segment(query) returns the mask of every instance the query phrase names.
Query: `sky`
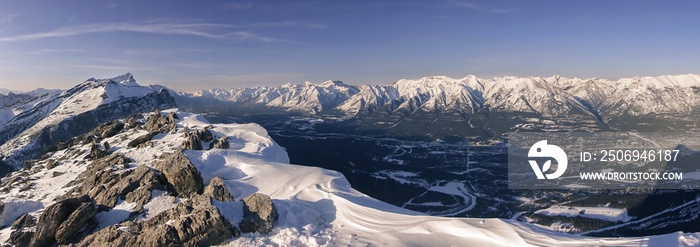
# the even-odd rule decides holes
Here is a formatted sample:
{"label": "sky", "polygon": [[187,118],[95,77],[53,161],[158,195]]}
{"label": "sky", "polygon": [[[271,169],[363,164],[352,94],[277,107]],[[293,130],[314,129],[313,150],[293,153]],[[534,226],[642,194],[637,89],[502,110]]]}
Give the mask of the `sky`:
{"label": "sky", "polygon": [[461,78],[471,74],[484,78],[499,76],[543,76],[592,77],[614,79],[623,77],[700,73],[700,17],[697,13],[700,1],[519,1],[480,1],[458,0],[410,1],[108,1],[69,0],[63,1],[20,1],[0,0],[0,88],[27,90],[38,88],[69,88],[91,77],[108,78],[131,72],[140,84],[161,84],[177,90],[271,86],[308,81],[319,83],[328,80],[340,80],[352,84],[389,84],[400,79],[437,75]]}

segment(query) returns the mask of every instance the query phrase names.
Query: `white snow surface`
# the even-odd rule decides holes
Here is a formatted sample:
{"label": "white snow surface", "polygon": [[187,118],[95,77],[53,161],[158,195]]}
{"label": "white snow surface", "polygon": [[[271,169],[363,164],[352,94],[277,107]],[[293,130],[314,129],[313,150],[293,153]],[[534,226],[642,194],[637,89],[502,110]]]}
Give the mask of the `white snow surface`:
{"label": "white snow surface", "polygon": [[553,206],[548,208],[539,210],[534,213],[551,216],[580,217],[604,220],[612,222],[626,222],[632,219],[627,213],[627,210],[623,208],[599,207],[581,207],[559,206]]}
{"label": "white snow surface", "polygon": [[[230,246],[365,246],[553,246],[557,245],[578,246],[614,245],[619,246],[697,246],[700,242],[700,236],[695,233],[674,233],[658,236],[626,238],[599,238],[561,233],[522,222],[505,219],[480,219],[431,216],[398,207],[376,200],[353,189],[341,173],[320,168],[289,164],[289,159],[284,149],[274,142],[263,128],[256,124],[214,124],[211,130],[215,137],[228,136],[231,147],[225,150],[219,149],[202,151],[186,150],[185,154],[200,171],[206,184],[214,176],[220,176],[237,201],[233,202],[213,202],[227,219],[236,227],[242,216],[242,198],[257,192],[270,195],[280,215],[271,234],[245,234],[224,244]],[[52,170],[44,170],[32,176],[34,185],[26,191],[12,190],[1,198],[7,205],[0,217],[5,223],[10,222],[19,215],[17,208],[27,208],[26,212],[41,213],[42,209],[54,203],[53,199],[65,192],[64,185],[87,167],[88,162],[82,162],[83,156],[74,151],[66,150],[54,153],[51,158],[62,161]],[[131,169],[139,165],[148,165],[162,153],[176,151],[183,140],[181,130],[185,127],[202,127],[210,125],[203,117],[173,109],[161,113],[175,112],[181,118],[177,122],[178,133],[159,134],[152,142],[154,147],[128,148],[126,143],[140,135],[143,131],[131,129],[104,140],[110,143],[111,150],[133,159]],[[148,217],[173,206],[180,200],[163,193],[154,193],[150,202],[145,205]],[[114,210],[98,214],[101,227],[121,221],[130,211],[132,206],[121,201]],[[9,233],[9,225],[0,230],[0,240],[6,241]],[[88,144],[74,148],[84,152],[88,149]],[[55,171],[66,172],[57,176],[50,175]],[[12,203],[23,206],[12,209]],[[454,187],[444,186],[436,189],[448,189]]]}

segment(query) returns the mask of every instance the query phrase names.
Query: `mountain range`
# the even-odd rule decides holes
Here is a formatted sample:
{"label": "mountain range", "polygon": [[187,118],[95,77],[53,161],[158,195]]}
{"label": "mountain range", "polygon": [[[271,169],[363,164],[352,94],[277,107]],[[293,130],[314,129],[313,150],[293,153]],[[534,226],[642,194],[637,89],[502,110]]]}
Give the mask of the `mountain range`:
{"label": "mountain range", "polygon": [[[255,246],[274,244],[309,245],[461,245],[467,243],[494,245],[544,245],[563,244],[581,246],[604,244],[623,245],[696,245],[700,240],[696,233],[674,233],[649,237],[623,238],[602,238],[561,233],[514,219],[447,218],[427,215],[381,202],[353,189],[343,174],[319,168],[291,165],[286,152],[258,124],[212,124],[203,116],[172,108],[196,108],[199,112],[216,111],[236,112],[241,115],[308,116],[351,125],[361,130],[384,129],[396,134],[424,134],[441,137],[435,133],[492,138],[512,130],[595,130],[646,129],[692,130],[696,127],[699,75],[685,75],[623,79],[617,81],[555,77],[543,78],[500,77],[491,79],[428,77],[417,80],[402,80],[390,85],[349,85],[338,81],[228,90],[206,90],[178,93],[161,86],[140,86],[131,74],[105,79],[89,79],[68,90],[0,95],[0,164],[10,174],[0,181],[0,241],[17,245],[47,246],[53,244],[101,245],[188,244],[225,244]],[[696,198],[660,213],[694,209]],[[455,181],[433,187],[447,188],[462,183]],[[439,133],[430,130],[436,126],[445,126]],[[608,210],[604,207],[590,207],[596,210]]]}
{"label": "mountain range", "polygon": [[454,79],[443,76],[430,76],[415,80],[401,80],[389,85],[351,85],[338,81],[329,81],[319,84],[305,83],[293,85],[289,84],[277,87],[263,87],[228,89],[215,89],[176,93],[175,99],[181,107],[194,110],[201,109],[245,115],[280,114],[296,114],[346,122],[361,130],[385,130],[395,134],[424,136],[439,138],[447,136],[493,138],[510,131],[523,130],[568,131],[625,130],[648,131],[697,131],[700,110],[700,76],[692,74],[625,78],[619,80],[568,78],[559,76],[545,77],[499,77],[484,79],[472,75],[459,79]]}

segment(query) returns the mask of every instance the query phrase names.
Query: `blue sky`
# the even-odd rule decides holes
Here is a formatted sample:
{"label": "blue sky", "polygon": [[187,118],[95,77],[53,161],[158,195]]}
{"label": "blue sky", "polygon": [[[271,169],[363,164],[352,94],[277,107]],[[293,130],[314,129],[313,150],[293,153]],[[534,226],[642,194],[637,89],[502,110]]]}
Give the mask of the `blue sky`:
{"label": "blue sky", "polygon": [[37,88],[68,88],[90,77],[103,78],[131,72],[141,84],[162,84],[178,90],[190,90],[198,88],[229,88],[263,85],[280,85],[287,82],[341,80],[353,84],[388,84],[403,78],[416,78],[429,75],[444,75],[457,78],[472,74],[482,77],[510,75],[521,76],[545,76],[594,77],[614,79],[639,75],[700,73],[700,18],[697,14],[700,1],[479,1],[455,0],[415,1],[104,1],[18,1],[0,0],[0,87],[21,90]]}

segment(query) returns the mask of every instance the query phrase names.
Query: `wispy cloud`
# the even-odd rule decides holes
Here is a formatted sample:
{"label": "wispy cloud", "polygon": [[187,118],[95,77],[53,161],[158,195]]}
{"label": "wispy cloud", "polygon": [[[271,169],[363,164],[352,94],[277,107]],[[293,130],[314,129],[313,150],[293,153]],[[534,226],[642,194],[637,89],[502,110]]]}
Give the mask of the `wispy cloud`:
{"label": "wispy cloud", "polygon": [[237,42],[251,41],[274,42],[282,42],[293,43],[288,41],[260,35],[249,31],[240,30],[243,29],[287,27],[323,28],[326,26],[311,23],[291,22],[258,23],[243,25],[233,25],[214,23],[179,23],[156,21],[151,22],[133,23],[109,23],[78,25],[58,28],[51,31],[35,33],[6,37],[0,37],[0,42],[11,42],[24,41],[80,35],[93,33],[124,32],[133,32],[166,35],[172,35],[191,36],[215,40]]}
{"label": "wispy cloud", "polygon": [[224,9],[230,9],[235,10],[244,9],[248,9],[252,8],[253,4],[250,2],[228,2],[230,3],[223,4],[222,7]]}
{"label": "wispy cloud", "polygon": [[58,53],[88,53],[84,50],[80,49],[40,49],[42,50],[29,51],[28,54],[39,54]]}
{"label": "wispy cloud", "polygon": [[515,8],[498,8],[496,7],[479,4],[468,2],[463,2],[455,0],[450,0],[450,2],[460,7],[482,12],[495,13],[508,13],[517,11],[517,9]]}
{"label": "wispy cloud", "polygon": [[103,8],[106,9],[110,9],[118,7],[118,4],[114,3],[111,3],[107,5]]}
{"label": "wispy cloud", "polygon": [[12,24],[12,23],[19,15],[14,14],[10,14],[8,15],[4,15],[1,17],[0,18],[0,25],[7,25]]}
{"label": "wispy cloud", "polygon": [[66,64],[66,66],[70,67],[86,69],[102,71],[116,72],[131,71],[149,71],[154,70],[153,68],[141,66],[125,66],[115,65],[93,64]]}

